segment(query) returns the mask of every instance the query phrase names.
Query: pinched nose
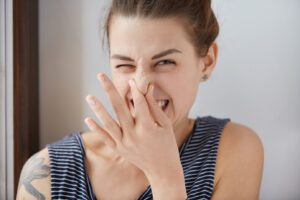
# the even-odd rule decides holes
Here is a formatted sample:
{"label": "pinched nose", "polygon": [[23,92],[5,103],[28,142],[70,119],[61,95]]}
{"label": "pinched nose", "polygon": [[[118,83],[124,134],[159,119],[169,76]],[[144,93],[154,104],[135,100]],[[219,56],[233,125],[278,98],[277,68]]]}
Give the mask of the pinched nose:
{"label": "pinched nose", "polygon": [[137,89],[143,94],[146,95],[150,89],[150,83],[146,84],[139,84],[141,85],[135,84],[137,85]]}
{"label": "pinched nose", "polygon": [[137,73],[134,79],[135,82],[138,89],[142,94],[146,95],[151,82],[153,82],[152,78],[151,78],[152,76],[151,75],[144,72],[140,72],[142,73]]}

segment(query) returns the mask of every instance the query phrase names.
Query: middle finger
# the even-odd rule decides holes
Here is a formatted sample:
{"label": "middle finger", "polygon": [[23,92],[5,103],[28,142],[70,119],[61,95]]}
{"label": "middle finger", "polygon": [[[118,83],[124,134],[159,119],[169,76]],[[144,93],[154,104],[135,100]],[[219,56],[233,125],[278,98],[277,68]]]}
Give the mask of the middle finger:
{"label": "middle finger", "polygon": [[102,86],[106,92],[106,93],[109,98],[115,112],[119,121],[120,125],[122,128],[123,129],[129,130],[134,126],[134,122],[132,118],[129,110],[126,104],[116,89],[114,85],[108,77],[103,73],[98,73],[97,76],[100,81]]}

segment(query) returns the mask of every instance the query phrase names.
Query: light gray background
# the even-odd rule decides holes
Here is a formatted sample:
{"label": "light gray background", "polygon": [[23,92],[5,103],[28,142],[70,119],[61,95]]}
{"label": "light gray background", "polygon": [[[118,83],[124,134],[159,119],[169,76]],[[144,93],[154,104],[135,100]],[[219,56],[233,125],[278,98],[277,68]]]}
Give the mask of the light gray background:
{"label": "light gray background", "polygon": [[[300,11],[300,2],[296,0],[288,0],[262,1],[214,0],[213,6],[220,23],[219,50],[218,64],[211,78],[205,83],[200,86],[198,95],[190,114],[191,117],[210,115],[218,117],[229,117],[233,121],[247,125],[256,131],[263,141],[265,152],[265,159],[264,172],[260,199],[267,200],[284,200],[300,199],[300,177],[299,173],[300,165],[300,138],[299,134],[300,126],[300,38]],[[114,116],[111,106],[96,77],[96,73],[103,71],[110,75],[107,54],[100,48],[101,41],[99,37],[99,27],[105,6],[110,1],[98,0],[67,0],[61,1],[39,0],[40,84],[40,119],[41,149],[46,144],[61,138],[72,131],[83,130],[88,130],[82,119],[88,116],[95,117],[84,99],[89,94],[95,95],[104,102],[110,112]]]}
{"label": "light gray background", "polygon": [[14,195],[14,176],[13,178],[14,170],[14,159],[13,144],[14,146],[13,135],[14,131],[13,129],[14,125],[13,114],[13,72],[13,0],[0,0],[0,199],[13,199]]}

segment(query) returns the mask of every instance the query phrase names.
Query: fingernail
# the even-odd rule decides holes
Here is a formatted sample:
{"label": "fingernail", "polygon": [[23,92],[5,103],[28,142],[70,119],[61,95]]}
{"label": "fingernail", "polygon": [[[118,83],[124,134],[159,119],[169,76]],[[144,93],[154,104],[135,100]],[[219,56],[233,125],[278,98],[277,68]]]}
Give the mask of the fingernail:
{"label": "fingernail", "polygon": [[149,88],[149,91],[152,96],[153,94],[154,88],[155,87],[151,84]]}
{"label": "fingernail", "polygon": [[92,97],[88,97],[87,100],[90,105],[95,106],[96,105],[95,101]]}
{"label": "fingernail", "polygon": [[89,118],[85,118],[84,122],[85,121],[89,126],[92,122],[90,118]]}
{"label": "fingernail", "polygon": [[95,128],[95,125],[94,125],[92,120],[89,118],[88,117],[85,121],[90,128],[93,129]]}
{"label": "fingernail", "polygon": [[133,83],[134,84],[132,79],[129,80],[129,84],[132,88],[133,87]]}
{"label": "fingernail", "polygon": [[98,74],[97,78],[98,76],[98,78],[101,82],[105,82],[106,81],[105,76],[103,73],[99,73],[101,74]]}

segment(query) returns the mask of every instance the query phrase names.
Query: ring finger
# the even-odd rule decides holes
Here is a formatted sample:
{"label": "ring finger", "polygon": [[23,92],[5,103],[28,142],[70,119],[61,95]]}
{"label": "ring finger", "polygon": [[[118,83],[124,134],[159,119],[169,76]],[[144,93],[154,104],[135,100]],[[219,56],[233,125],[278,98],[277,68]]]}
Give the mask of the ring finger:
{"label": "ring finger", "polygon": [[115,145],[114,139],[112,139],[112,137],[101,127],[91,118],[87,117],[88,118],[84,118],[86,119],[84,120],[86,124],[87,124],[91,131],[95,132],[100,133],[101,138],[104,142],[106,144],[112,147],[116,146]]}
{"label": "ring finger", "polygon": [[106,110],[100,101],[97,100],[97,98],[91,95],[86,96],[86,100],[89,104],[91,108],[99,119],[100,119],[103,124],[104,128],[111,136],[115,141],[117,143],[119,143],[120,142],[122,138],[122,134],[120,126],[118,124],[110,115]]}

